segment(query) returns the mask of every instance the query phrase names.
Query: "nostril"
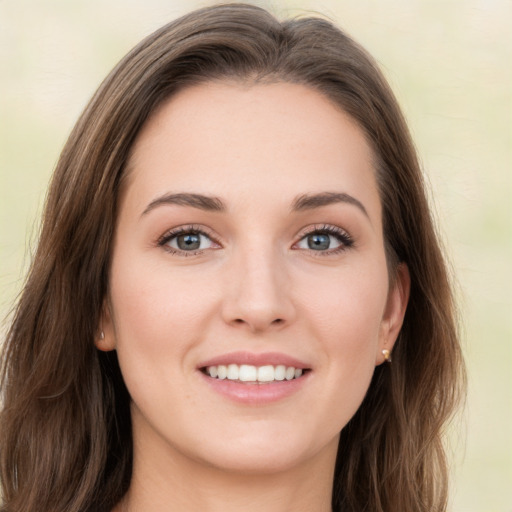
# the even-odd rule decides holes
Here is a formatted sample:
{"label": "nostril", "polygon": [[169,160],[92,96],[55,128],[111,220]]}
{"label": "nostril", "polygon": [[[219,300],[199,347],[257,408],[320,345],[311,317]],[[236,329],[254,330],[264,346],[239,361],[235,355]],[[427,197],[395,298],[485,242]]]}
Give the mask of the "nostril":
{"label": "nostril", "polygon": [[[284,321],[284,320],[280,318],[277,318],[270,322],[270,325],[279,325],[285,322]],[[243,319],[239,318],[235,318],[233,321],[233,323],[239,325],[249,323]]]}

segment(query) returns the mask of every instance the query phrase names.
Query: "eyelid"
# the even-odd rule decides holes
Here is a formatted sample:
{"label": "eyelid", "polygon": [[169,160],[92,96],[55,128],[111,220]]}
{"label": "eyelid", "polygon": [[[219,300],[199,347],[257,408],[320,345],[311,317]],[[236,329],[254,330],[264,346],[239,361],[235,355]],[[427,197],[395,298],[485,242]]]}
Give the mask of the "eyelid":
{"label": "eyelid", "polygon": [[337,238],[341,246],[323,251],[317,251],[297,248],[297,250],[305,250],[319,256],[335,254],[348,249],[354,246],[354,239],[346,230],[338,226],[330,224],[315,224],[302,229],[297,236],[298,240],[293,244],[292,248],[308,236],[315,233],[319,233],[331,235]]}
{"label": "eyelid", "polygon": [[[207,250],[220,248],[221,244],[217,237],[212,230],[203,225],[192,224],[188,225],[183,225],[172,228],[167,231],[156,240],[156,245],[162,248],[172,254],[187,256],[201,254]],[[205,236],[213,242],[217,247],[187,251],[165,245],[171,240],[182,234],[187,234],[189,233],[193,233]]]}
{"label": "eyelid", "polygon": [[[170,253],[183,256],[189,256],[201,254],[208,250],[221,248],[222,246],[218,236],[209,228],[203,225],[190,224],[175,227],[168,230],[156,240],[156,245],[163,248]],[[344,229],[338,226],[330,224],[314,224],[301,230],[297,236],[297,241],[292,245],[292,249],[299,250],[304,250],[319,256],[324,256],[338,253],[353,247],[354,241],[351,235]],[[188,233],[195,233],[205,236],[212,241],[212,243],[218,247],[210,247],[206,249],[201,249],[186,251],[165,245],[172,239],[182,234]],[[339,246],[332,249],[328,249],[324,251],[315,251],[296,247],[304,238],[315,233],[321,233],[330,235],[336,237],[340,244]]]}

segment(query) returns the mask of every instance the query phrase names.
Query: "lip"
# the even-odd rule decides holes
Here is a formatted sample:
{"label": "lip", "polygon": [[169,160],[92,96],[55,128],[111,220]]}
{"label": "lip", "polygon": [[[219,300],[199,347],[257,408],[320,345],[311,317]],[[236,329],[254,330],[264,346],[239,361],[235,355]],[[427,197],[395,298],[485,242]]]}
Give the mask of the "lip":
{"label": "lip", "polygon": [[198,364],[198,370],[209,366],[213,366],[235,364],[240,365],[244,364],[256,366],[273,365],[273,366],[280,365],[291,366],[300,369],[311,369],[311,366],[304,362],[294,357],[281,353],[276,352],[254,353],[243,351],[238,351],[225,354],[207,360]]}
{"label": "lip", "polygon": [[201,363],[197,368],[200,376],[210,389],[231,401],[251,406],[268,404],[282,400],[300,391],[310,379],[311,371],[304,372],[301,377],[287,381],[276,381],[265,383],[232,381],[225,379],[212,378],[201,370],[207,367],[212,366],[235,364],[239,365],[246,364],[255,366],[274,365],[292,366],[298,369],[311,370],[311,366],[291,356],[277,352],[255,353],[244,352],[240,351],[226,354],[209,359]]}
{"label": "lip", "polygon": [[275,381],[267,383],[263,383],[232,381],[225,379],[222,380],[210,377],[202,372],[198,372],[206,384],[215,392],[230,400],[241,404],[252,405],[264,405],[284,399],[295,393],[299,392],[309,380],[311,372],[308,372],[297,379],[286,381]]}

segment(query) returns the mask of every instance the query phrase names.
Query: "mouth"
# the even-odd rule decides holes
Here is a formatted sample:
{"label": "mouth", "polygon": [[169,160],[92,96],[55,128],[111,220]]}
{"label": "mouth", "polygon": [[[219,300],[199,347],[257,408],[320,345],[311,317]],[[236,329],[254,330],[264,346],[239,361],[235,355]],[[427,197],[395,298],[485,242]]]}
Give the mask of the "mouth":
{"label": "mouth", "polygon": [[261,385],[276,382],[297,380],[312,370],[305,368],[299,368],[294,366],[278,365],[266,365],[258,366],[246,364],[233,364],[221,365],[215,365],[205,366],[199,369],[205,375],[216,380],[224,380],[242,383],[257,384]]}
{"label": "mouth", "polygon": [[257,353],[244,351],[240,351],[224,354],[201,362],[197,369],[202,378],[209,388],[232,401],[251,406],[263,405],[272,403],[294,395],[307,386],[307,382],[311,382],[310,376],[313,370],[310,365],[290,355],[278,352]]}

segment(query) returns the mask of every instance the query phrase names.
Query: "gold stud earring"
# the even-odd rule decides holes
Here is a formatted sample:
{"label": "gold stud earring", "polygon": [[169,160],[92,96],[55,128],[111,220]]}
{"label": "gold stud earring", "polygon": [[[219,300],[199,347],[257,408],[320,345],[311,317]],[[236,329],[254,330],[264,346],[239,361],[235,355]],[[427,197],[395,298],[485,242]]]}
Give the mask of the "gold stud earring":
{"label": "gold stud earring", "polygon": [[392,362],[391,352],[387,349],[383,349],[382,352],[382,353],[384,357],[385,362],[390,363]]}

